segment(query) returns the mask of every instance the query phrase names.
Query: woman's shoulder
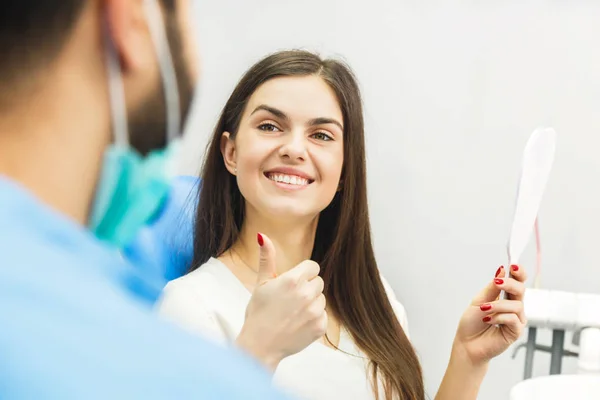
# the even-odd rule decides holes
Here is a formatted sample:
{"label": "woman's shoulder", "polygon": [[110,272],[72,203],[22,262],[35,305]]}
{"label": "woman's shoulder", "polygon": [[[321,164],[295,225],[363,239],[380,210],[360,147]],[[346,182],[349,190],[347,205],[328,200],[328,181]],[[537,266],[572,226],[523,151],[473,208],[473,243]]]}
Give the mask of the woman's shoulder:
{"label": "woman's shoulder", "polygon": [[162,316],[190,332],[200,334],[216,340],[220,343],[225,342],[226,336],[217,318],[219,309],[227,306],[229,300],[224,294],[223,287],[224,283],[219,270],[219,260],[211,259],[190,273],[169,282],[165,287],[155,306],[156,311]]}
{"label": "woman's shoulder", "polygon": [[162,311],[173,309],[184,309],[192,307],[201,307],[211,309],[218,306],[222,307],[235,299],[231,295],[236,292],[231,290],[232,286],[229,276],[231,273],[224,264],[214,258],[212,258],[197,268],[185,275],[168,282],[163,289],[160,297],[157,303],[157,308]]}
{"label": "woman's shoulder", "polygon": [[210,259],[192,271],[180,277],[170,281],[165,286],[164,291],[192,290],[196,291],[199,289],[207,289],[208,291],[222,280],[223,276],[220,270],[223,267],[220,261],[214,258],[210,258]]}
{"label": "woman's shoulder", "polygon": [[384,276],[380,272],[380,278],[393,309],[395,314],[401,325],[407,337],[409,336],[408,329],[408,322],[406,310],[404,306],[398,299],[392,287]]}

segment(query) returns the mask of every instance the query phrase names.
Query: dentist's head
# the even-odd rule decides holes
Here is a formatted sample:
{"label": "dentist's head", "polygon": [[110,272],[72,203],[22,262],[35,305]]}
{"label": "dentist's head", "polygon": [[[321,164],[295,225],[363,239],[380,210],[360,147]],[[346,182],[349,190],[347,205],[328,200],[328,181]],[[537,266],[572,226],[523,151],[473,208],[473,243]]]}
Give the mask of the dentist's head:
{"label": "dentist's head", "polygon": [[132,238],[139,227],[153,217],[168,193],[171,161],[191,104],[198,72],[196,49],[189,19],[191,15],[189,0],[25,0],[5,2],[0,13],[0,172],[22,184],[55,209],[90,227],[98,237],[118,246],[123,246]]}

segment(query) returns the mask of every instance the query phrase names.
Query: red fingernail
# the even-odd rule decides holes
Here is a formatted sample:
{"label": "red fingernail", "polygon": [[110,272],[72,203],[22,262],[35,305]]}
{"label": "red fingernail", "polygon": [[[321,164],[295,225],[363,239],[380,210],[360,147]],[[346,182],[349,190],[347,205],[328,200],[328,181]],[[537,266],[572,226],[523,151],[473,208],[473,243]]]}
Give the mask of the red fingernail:
{"label": "red fingernail", "polygon": [[494,281],[496,285],[502,285],[504,282],[504,280],[502,279],[495,279]]}
{"label": "red fingernail", "polygon": [[487,316],[482,319],[482,321],[487,323],[488,322],[491,320],[491,316]]}
{"label": "red fingernail", "polygon": [[497,270],[495,276],[496,277],[498,277],[501,272],[501,271],[503,267],[504,266],[500,266]]}
{"label": "red fingernail", "polygon": [[264,245],[264,241],[263,236],[259,233],[257,233],[257,239],[259,246],[263,247],[262,246]]}
{"label": "red fingernail", "polygon": [[519,266],[515,265],[512,265],[511,267],[514,272],[515,270],[515,272],[519,270]]}
{"label": "red fingernail", "polygon": [[481,311],[489,311],[492,307],[492,305],[490,304],[484,304],[480,306]]}

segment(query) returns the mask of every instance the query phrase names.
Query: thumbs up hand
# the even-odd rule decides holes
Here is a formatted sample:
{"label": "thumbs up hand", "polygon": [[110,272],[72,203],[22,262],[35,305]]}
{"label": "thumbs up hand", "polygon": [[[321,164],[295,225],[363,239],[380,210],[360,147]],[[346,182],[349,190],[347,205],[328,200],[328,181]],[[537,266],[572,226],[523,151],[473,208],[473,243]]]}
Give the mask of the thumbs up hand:
{"label": "thumbs up hand", "polygon": [[266,235],[257,234],[260,248],[259,267],[256,286],[246,310],[245,322],[235,343],[260,360],[274,371],[281,360],[302,350],[326,333],[327,327],[326,301],[323,292],[324,283],[319,274],[320,266],[313,261],[307,259],[280,276],[276,275],[276,254],[274,245]]}

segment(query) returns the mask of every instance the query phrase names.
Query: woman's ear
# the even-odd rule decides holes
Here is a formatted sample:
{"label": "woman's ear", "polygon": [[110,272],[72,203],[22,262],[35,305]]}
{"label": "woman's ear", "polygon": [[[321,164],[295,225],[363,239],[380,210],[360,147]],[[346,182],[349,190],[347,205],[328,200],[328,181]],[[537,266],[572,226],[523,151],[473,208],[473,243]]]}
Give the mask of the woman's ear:
{"label": "woman's ear", "polygon": [[221,137],[221,141],[220,146],[225,166],[230,173],[235,176],[237,174],[236,153],[235,142],[230,136],[230,132],[224,132]]}
{"label": "woman's ear", "polygon": [[343,180],[340,179],[337,190],[337,192],[341,192],[343,188]]}

